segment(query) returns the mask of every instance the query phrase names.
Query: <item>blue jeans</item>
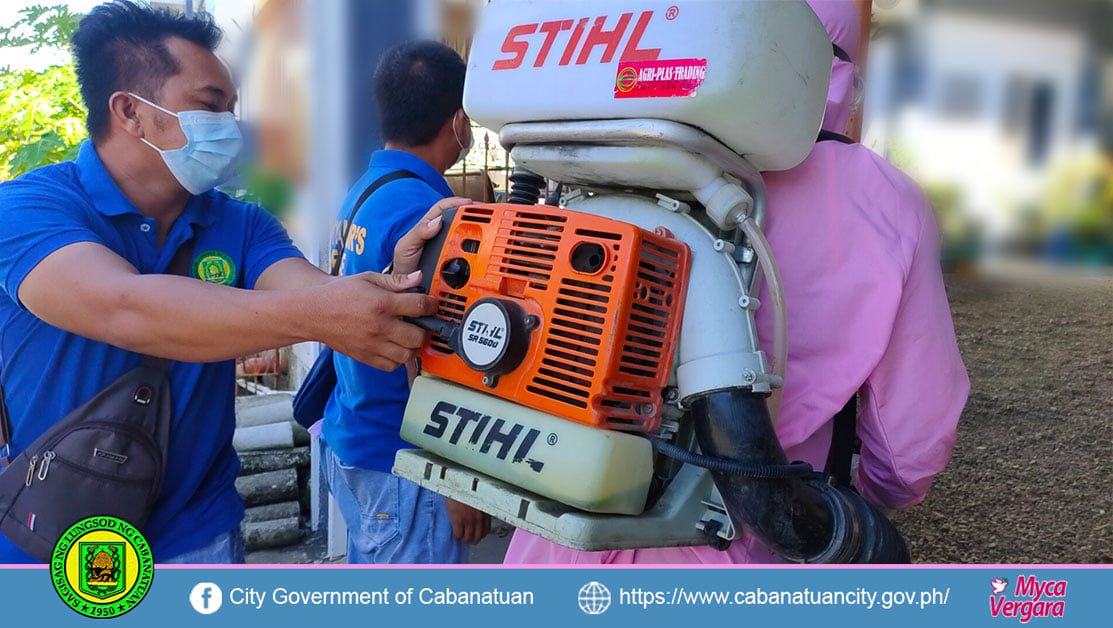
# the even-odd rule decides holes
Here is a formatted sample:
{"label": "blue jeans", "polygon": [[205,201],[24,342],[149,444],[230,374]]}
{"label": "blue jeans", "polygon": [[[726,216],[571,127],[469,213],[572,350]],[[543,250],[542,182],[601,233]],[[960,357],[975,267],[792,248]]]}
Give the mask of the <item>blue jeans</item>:
{"label": "blue jeans", "polygon": [[321,443],[321,471],[328,484],[330,492],[337,501],[348,530],[348,562],[352,564],[443,564],[466,563],[468,558],[467,546],[452,538],[452,526],[445,505],[444,497],[392,474],[345,465],[322,438]]}
{"label": "blue jeans", "polygon": [[238,527],[232,531],[219,535],[208,544],[198,549],[180,554],[168,560],[160,561],[160,564],[241,564],[245,563],[245,553],[241,531]]}

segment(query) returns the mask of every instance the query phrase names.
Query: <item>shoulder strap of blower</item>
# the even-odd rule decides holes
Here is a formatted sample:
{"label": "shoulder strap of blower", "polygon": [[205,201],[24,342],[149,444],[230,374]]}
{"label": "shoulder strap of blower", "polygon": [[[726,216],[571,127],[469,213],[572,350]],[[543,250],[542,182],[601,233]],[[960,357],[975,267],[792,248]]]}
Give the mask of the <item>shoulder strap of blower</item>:
{"label": "shoulder strap of blower", "polygon": [[[840,485],[847,487],[852,486],[852,476],[853,456],[856,452],[857,446],[856,424],[857,420],[857,394],[850,398],[846,404],[833,418],[833,429],[831,443],[826,463],[825,470]],[[820,130],[816,142],[833,141],[845,144],[856,144],[854,140],[845,135],[826,130]],[[835,55],[849,61],[845,53],[835,45]]]}
{"label": "shoulder strap of blower", "polygon": [[826,130],[820,130],[816,142],[817,143],[825,141],[835,141],[846,144],[855,144],[856,142],[848,136],[830,131]]}
{"label": "shoulder strap of blower", "polygon": [[857,395],[855,394],[847,403],[833,418],[833,426],[831,443],[825,467],[825,472],[832,476],[836,483],[845,487],[852,487],[852,461],[858,445],[856,432],[857,414]]}
{"label": "shoulder strap of blower", "polygon": [[336,243],[337,254],[330,272],[331,276],[338,276],[345,252],[345,247],[352,224],[362,205],[369,199],[371,195],[386,184],[397,180],[420,177],[414,173],[407,170],[396,170],[383,176],[376,180],[362,192],[360,196],[354,204]]}
{"label": "shoulder strap of blower", "polygon": [[[2,381],[0,381],[0,467],[6,467],[9,462],[10,454],[10,445],[13,435],[10,413],[7,406]],[[165,274],[189,277],[195,242],[191,239],[181,245],[168,265]],[[144,363],[155,368],[166,369],[170,361],[164,358],[143,355]]]}

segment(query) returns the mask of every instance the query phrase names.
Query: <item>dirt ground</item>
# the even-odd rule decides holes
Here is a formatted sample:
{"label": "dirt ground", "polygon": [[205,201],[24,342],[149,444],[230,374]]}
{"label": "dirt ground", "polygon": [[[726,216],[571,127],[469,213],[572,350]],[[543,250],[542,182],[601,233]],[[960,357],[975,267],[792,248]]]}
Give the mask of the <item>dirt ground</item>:
{"label": "dirt ground", "polygon": [[960,424],[954,456],[921,505],[898,514],[895,519],[908,538],[916,563],[1113,563],[1113,278],[1070,277],[999,279],[949,278],[947,284],[959,345],[971,379],[971,393]]}

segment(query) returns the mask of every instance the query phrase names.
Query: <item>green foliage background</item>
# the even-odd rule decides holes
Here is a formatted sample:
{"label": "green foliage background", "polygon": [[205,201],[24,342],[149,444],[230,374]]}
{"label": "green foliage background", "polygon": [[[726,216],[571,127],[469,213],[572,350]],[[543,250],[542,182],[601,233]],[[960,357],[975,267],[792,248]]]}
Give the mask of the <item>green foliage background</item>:
{"label": "green foliage background", "polygon": [[[73,63],[49,67],[42,71],[0,69],[0,182],[12,178],[41,166],[73,159],[87,135],[84,125],[86,110],[81,98]],[[20,18],[10,25],[0,25],[0,47],[28,47],[33,55],[43,49],[68,50],[71,37],[81,18],[81,14],[71,12],[65,5],[53,6],[35,5],[20,10]],[[226,186],[221,189],[238,199],[259,204],[281,218],[292,203],[292,188],[288,181],[261,171],[250,164],[244,164],[239,186]]]}
{"label": "green foliage background", "polygon": [[[81,99],[72,63],[50,67],[42,71],[0,69],[0,180],[6,180],[40,166],[73,158],[86,135],[84,127],[85,108]],[[14,24],[0,26],[0,47],[29,46],[32,53],[48,48],[66,50],[81,15],[70,11],[66,6],[47,6],[37,5],[21,9],[19,18]]]}

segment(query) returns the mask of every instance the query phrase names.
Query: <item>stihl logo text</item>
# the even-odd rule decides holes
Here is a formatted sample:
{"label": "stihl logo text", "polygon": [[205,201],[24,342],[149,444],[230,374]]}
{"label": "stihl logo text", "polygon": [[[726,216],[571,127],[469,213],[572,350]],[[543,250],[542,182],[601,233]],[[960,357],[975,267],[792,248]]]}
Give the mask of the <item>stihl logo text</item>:
{"label": "stihl logo text", "polygon": [[439,401],[430,413],[429,422],[423,429],[424,433],[440,440],[446,436],[449,444],[458,445],[462,441],[473,448],[477,446],[480,454],[493,454],[498,460],[506,460],[513,449],[511,462],[528,464],[535,472],[541,472],[544,462],[528,457],[540,434],[539,430],[532,428],[526,429],[523,425],[501,418],[497,418],[443,401]]}
{"label": "stihl logo text", "polygon": [[[661,48],[641,48],[641,39],[653,15],[653,11],[645,11],[634,21],[634,13],[624,13],[615,20],[609,20],[608,16],[597,16],[588,30],[589,17],[516,25],[509,30],[500,50],[510,56],[494,61],[493,70],[507,70],[519,68],[527,58],[532,58],[532,67],[541,67],[548,63],[564,66],[574,63],[578,65],[586,64],[595,48],[602,48],[601,63],[610,63],[625,40],[620,59],[624,61],[645,61],[658,59]],[[563,45],[556,45],[558,39],[562,40]],[[567,39],[561,35],[568,31]]]}

